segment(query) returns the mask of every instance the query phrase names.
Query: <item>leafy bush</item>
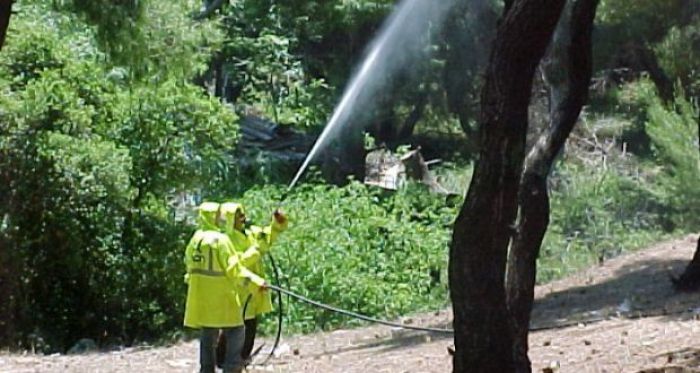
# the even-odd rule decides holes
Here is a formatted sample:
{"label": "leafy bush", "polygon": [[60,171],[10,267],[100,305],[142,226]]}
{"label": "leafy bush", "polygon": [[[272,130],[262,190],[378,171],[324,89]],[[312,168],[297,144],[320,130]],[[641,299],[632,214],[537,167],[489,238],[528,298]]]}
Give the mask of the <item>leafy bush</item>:
{"label": "leafy bush", "polygon": [[[129,73],[133,77],[163,80],[175,77],[193,78],[207,69],[210,56],[221,46],[222,36],[215,22],[193,19],[192,15],[199,10],[202,2],[191,0],[179,1],[157,0],[122,0],[117,2],[108,0],[39,0],[37,6],[42,6],[46,9],[69,10],[79,15],[86,21],[81,23],[94,26],[96,45],[106,52],[110,64],[127,68]],[[55,18],[56,13],[50,15]]]}
{"label": "leafy bush", "polygon": [[[284,209],[289,212],[291,225],[274,249],[273,254],[283,274],[282,285],[310,298],[366,314],[389,318],[417,310],[441,308],[447,301],[446,272],[448,245],[451,235],[451,227],[458,205],[446,203],[444,197],[430,194],[420,186],[412,185],[394,194],[353,182],[344,187],[310,184],[300,185],[284,203]],[[335,314],[292,301],[286,308],[291,331],[312,331],[355,322]],[[281,193],[279,188],[265,187],[251,190],[240,199],[247,207],[254,221],[267,223]],[[271,318],[265,327],[269,330],[273,325]]]}
{"label": "leafy bush", "polygon": [[594,55],[597,66],[609,66],[614,57],[619,56],[621,49],[632,43],[642,45],[648,43],[657,43],[663,40],[669,30],[675,25],[683,23],[692,11],[684,0],[602,0],[597,10],[596,23],[596,30],[594,34]]}
{"label": "leafy bush", "polygon": [[679,212],[676,217],[677,223],[682,226],[693,229],[700,225],[700,187],[700,162],[698,110],[697,104],[686,99],[683,94],[679,94],[671,106],[666,108],[656,96],[647,96],[649,100],[647,130],[652,140],[655,155],[668,177],[662,181],[667,191],[667,198],[670,204]]}
{"label": "leafy bush", "polygon": [[610,25],[622,26],[620,30],[627,38],[634,36],[643,38],[645,40],[657,40],[662,37],[667,29],[684,14],[687,9],[684,9],[684,2],[680,0],[668,0],[664,2],[660,2],[655,0],[602,0],[598,12],[599,21],[605,26]]}
{"label": "leafy bush", "polygon": [[[192,70],[177,70],[177,59],[186,55],[196,61],[204,61],[197,49],[181,49],[178,55],[164,53],[158,63],[174,62],[171,69],[141,80],[105,63],[94,33],[73,15],[55,12],[43,2],[13,17],[7,47],[0,60],[0,81],[5,82],[0,100],[0,240],[2,245],[0,280],[7,303],[0,308],[3,317],[0,342],[45,351],[64,351],[81,338],[90,337],[102,344],[130,344],[137,340],[159,338],[169,331],[180,329],[182,314],[182,268],[180,244],[192,228],[176,221],[167,200],[179,192],[219,184],[223,154],[237,142],[237,116],[199,88],[185,82]],[[177,44],[176,35],[150,34],[154,45],[164,45],[165,38]],[[156,11],[150,22],[164,21]]]}
{"label": "leafy bush", "polygon": [[671,28],[665,38],[656,46],[655,51],[659,58],[662,68],[675,80],[680,81],[686,90],[692,95],[700,93],[700,20],[683,27],[675,27]]}

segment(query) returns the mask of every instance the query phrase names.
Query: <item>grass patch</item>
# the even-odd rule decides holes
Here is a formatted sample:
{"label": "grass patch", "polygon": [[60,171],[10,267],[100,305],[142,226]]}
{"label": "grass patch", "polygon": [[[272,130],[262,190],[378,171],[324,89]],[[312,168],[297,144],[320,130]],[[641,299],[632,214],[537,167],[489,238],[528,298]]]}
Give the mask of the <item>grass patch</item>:
{"label": "grass patch", "polygon": [[579,166],[563,166],[551,180],[558,186],[551,192],[551,223],[543,243],[538,264],[537,283],[545,283],[562,277],[573,272],[629,251],[644,247],[671,235],[675,228],[669,217],[669,210],[663,200],[660,190],[656,187],[652,176],[629,172],[613,168],[586,168]]}

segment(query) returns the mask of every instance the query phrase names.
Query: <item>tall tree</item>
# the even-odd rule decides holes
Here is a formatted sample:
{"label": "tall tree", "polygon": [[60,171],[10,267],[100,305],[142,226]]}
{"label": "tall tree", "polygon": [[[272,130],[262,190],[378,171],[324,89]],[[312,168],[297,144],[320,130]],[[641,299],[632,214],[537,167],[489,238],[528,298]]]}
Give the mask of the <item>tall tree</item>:
{"label": "tall tree", "polygon": [[[12,310],[14,289],[16,285],[16,276],[12,269],[10,255],[7,249],[8,244],[4,235],[0,235],[0,297],[5,300],[0,307],[0,344],[5,345],[12,335],[14,331],[14,320]],[[4,43],[7,30],[12,12],[12,0],[1,0],[0,5],[0,50],[2,50]],[[4,170],[0,175],[1,180],[6,183],[9,182],[9,174]],[[7,196],[1,195],[0,201],[4,206],[9,202]],[[0,216],[1,221],[5,220],[6,216]]]}
{"label": "tall tree", "polygon": [[528,123],[528,108],[534,73],[550,40],[564,5],[565,0],[514,0],[507,9],[502,18],[490,57],[481,98],[481,114],[479,124],[479,156],[465,201],[455,223],[450,250],[449,279],[454,316],[455,337],[454,372],[514,372],[512,351],[513,341],[506,304],[505,287],[505,272],[508,248],[518,207],[517,200],[525,148],[525,142]]}
{"label": "tall tree", "polygon": [[681,291],[697,291],[700,287],[700,238],[698,236],[697,247],[693,257],[686,267],[680,278],[671,278],[673,284],[676,290]]}
{"label": "tall tree", "polygon": [[580,112],[588,97],[588,89],[592,72],[592,30],[598,0],[569,0],[568,4],[556,31],[547,61],[543,64],[544,74],[550,90],[550,125],[540,136],[526,157],[518,196],[519,216],[516,227],[516,233],[509,252],[506,285],[508,305],[512,317],[514,337],[516,368],[517,372],[531,372],[530,362],[527,355],[528,347],[528,331],[534,295],[536,264],[543,238],[549,223],[550,208],[547,186],[547,179],[555,158],[561,151],[570,133],[577,121]]}
{"label": "tall tree", "polygon": [[9,23],[12,12],[12,8],[13,0],[1,0],[0,3],[0,49],[1,51],[4,44],[6,33]]}
{"label": "tall tree", "polygon": [[[695,291],[700,290],[700,237],[699,235],[696,249],[693,257],[679,278],[671,278],[674,287],[679,291]],[[698,149],[700,152],[700,110],[698,110],[697,124],[698,128]],[[700,106],[700,98],[696,99],[696,104]]]}

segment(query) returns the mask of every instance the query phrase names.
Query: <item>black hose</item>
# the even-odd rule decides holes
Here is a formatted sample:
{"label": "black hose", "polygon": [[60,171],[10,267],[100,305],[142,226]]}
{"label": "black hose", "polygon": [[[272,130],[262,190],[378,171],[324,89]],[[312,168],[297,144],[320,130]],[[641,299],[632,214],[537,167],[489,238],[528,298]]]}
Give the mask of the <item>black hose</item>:
{"label": "black hose", "polygon": [[246,321],[246,313],[250,300],[251,302],[252,296],[252,292],[250,295],[249,293],[244,304],[243,310],[242,313],[242,320]]}
{"label": "black hose", "polygon": [[397,323],[379,319],[335,307],[315,301],[275,285],[268,285],[268,288],[278,292],[292,297],[304,302],[315,306],[321,308],[358,319],[366,321],[399,328],[436,333],[450,334],[454,334],[454,330],[450,329],[446,329],[414,326]]}
{"label": "black hose", "polygon": [[[265,365],[271,358],[279,345],[281,338],[283,319],[283,307],[282,294],[278,292],[277,296],[278,310],[278,326],[275,341],[273,346],[270,352],[261,365]],[[273,270],[274,278],[278,288],[281,284],[280,279],[279,270],[272,255],[268,252],[268,257]]]}
{"label": "black hose", "polygon": [[[252,361],[255,356],[257,356],[265,345],[264,341],[263,344],[258,347],[258,348],[254,350],[248,358],[246,364],[246,366]],[[251,301],[252,297],[252,293],[247,296],[243,309],[242,317],[245,323],[246,317],[246,312],[250,301]]]}

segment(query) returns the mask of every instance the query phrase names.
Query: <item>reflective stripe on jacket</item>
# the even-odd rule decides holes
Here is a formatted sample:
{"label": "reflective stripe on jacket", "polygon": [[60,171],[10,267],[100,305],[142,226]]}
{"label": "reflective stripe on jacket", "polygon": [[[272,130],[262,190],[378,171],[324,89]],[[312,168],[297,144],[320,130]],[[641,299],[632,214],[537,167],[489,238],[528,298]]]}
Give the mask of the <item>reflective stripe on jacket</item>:
{"label": "reflective stripe on jacket", "polygon": [[218,328],[239,326],[243,324],[242,306],[246,296],[262,284],[263,280],[244,267],[228,236],[210,228],[215,226],[218,204],[203,205],[200,209],[200,229],[195,233],[186,247],[184,260],[187,273],[185,277],[188,285],[184,322],[185,326],[194,328],[209,327]]}

